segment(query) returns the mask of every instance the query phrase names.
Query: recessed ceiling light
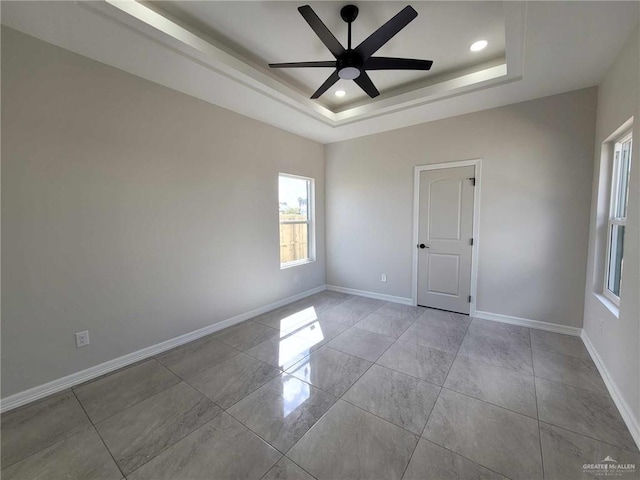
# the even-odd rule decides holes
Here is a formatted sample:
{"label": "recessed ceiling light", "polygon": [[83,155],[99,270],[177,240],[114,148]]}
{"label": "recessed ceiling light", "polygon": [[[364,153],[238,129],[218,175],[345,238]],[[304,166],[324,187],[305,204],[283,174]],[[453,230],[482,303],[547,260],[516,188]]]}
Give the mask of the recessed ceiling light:
{"label": "recessed ceiling light", "polygon": [[335,96],[338,97],[344,97],[346,95],[346,91],[342,90],[339,90],[335,91]]}
{"label": "recessed ceiling light", "polygon": [[489,43],[485,40],[479,40],[475,42],[468,48],[472,51],[475,52],[483,50],[488,44]]}

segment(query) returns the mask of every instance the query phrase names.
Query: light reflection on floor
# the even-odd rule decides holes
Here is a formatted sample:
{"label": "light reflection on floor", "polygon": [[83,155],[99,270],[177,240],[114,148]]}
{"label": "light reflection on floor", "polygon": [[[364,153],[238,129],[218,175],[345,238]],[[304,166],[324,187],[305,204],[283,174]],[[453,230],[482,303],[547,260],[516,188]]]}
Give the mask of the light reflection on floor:
{"label": "light reflection on floor", "polygon": [[[292,365],[296,362],[308,356],[312,347],[323,340],[324,336],[314,307],[312,306],[287,317],[281,320],[280,325],[279,365],[283,367]],[[310,396],[310,385],[292,377],[284,377],[282,382],[283,394],[283,413],[285,417],[302,405]],[[304,380],[310,381],[311,370],[309,362],[304,362],[295,371],[305,371]]]}
{"label": "light reflection on floor", "polygon": [[292,376],[283,377],[282,389],[283,387],[283,417],[286,417],[304,403],[310,397],[310,385]]}

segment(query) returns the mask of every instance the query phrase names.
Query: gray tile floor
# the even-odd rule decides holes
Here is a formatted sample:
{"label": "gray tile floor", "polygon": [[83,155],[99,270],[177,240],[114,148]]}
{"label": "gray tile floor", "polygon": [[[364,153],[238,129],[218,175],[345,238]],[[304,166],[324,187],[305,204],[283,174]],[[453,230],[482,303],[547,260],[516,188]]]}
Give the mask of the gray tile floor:
{"label": "gray tile floor", "polygon": [[583,470],[583,464],[601,462],[607,455],[622,463],[636,463],[639,473],[620,476],[624,480],[640,476],[640,455],[580,338],[475,319],[447,312],[404,306],[331,292],[326,291],[74,388],[2,415],[2,479],[248,479],[559,479],[602,478]]}

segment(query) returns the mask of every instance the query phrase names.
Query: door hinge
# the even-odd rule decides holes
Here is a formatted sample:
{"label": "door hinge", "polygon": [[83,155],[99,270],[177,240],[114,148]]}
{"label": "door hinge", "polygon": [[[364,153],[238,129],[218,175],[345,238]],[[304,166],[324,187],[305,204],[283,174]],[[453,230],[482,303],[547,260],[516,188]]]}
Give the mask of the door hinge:
{"label": "door hinge", "polygon": [[473,246],[474,244],[474,240],[472,237],[470,240],[470,245]]}
{"label": "door hinge", "polygon": [[468,301],[470,304],[472,300],[472,296],[470,294],[468,297]]}
{"label": "door hinge", "polygon": [[476,186],[476,179],[475,177],[472,177],[468,179],[471,180],[472,186]]}

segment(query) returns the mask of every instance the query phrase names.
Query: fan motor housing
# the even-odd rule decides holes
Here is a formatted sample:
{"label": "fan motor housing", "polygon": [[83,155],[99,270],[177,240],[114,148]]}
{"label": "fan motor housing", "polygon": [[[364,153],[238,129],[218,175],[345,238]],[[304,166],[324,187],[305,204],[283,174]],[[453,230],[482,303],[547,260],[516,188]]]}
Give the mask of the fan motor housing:
{"label": "fan motor housing", "polygon": [[362,71],[363,63],[361,56],[352,50],[347,50],[344,54],[339,57],[336,62],[336,67],[338,71],[338,76],[343,79],[354,79],[358,77]]}

